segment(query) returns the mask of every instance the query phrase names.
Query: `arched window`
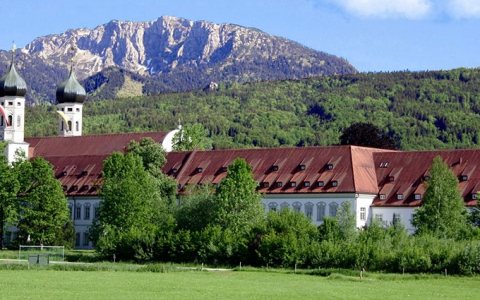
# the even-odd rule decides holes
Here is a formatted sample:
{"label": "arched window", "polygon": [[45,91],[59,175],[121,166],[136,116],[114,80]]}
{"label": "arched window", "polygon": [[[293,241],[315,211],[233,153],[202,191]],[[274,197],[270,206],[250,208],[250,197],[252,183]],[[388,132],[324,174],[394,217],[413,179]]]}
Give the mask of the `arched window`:
{"label": "arched window", "polygon": [[301,210],[301,206],[303,205],[299,202],[294,202],[292,206],[293,206],[293,211],[299,213]]}
{"label": "arched window", "polygon": [[65,122],[61,121],[61,131],[65,130],[64,129],[64,123]]}
{"label": "arched window", "polygon": [[317,204],[317,222],[323,222],[326,212],[326,203],[324,202],[320,202],[318,203]]}
{"label": "arched window", "polygon": [[313,214],[313,210],[314,204],[310,202],[309,202],[305,204],[305,215],[310,219],[312,218]]}
{"label": "arched window", "polygon": [[72,128],[72,122],[70,121],[68,121],[68,128],[71,132]]}
{"label": "arched window", "polygon": [[94,206],[94,218],[95,220],[98,216],[99,203],[98,205],[98,203],[94,203],[93,208]]}
{"label": "arched window", "polygon": [[336,217],[338,206],[338,204],[334,202],[333,202],[329,204],[329,215],[332,217]]}
{"label": "arched window", "polygon": [[77,220],[81,219],[81,211],[82,205],[79,203],[77,203],[75,207],[75,220]]}
{"label": "arched window", "polygon": [[17,116],[17,127],[20,127],[21,121],[21,116]]}
{"label": "arched window", "polygon": [[12,124],[13,120],[12,115],[9,115],[8,118],[8,122],[10,126],[13,126],[13,122]]}
{"label": "arched window", "polygon": [[79,123],[77,120],[75,124],[76,131],[79,131]]}
{"label": "arched window", "polygon": [[281,205],[281,209],[285,209],[290,207],[290,204],[286,202],[283,202]]}
{"label": "arched window", "polygon": [[84,219],[86,220],[90,220],[90,210],[91,204],[87,202],[87,203],[84,204]]}
{"label": "arched window", "polygon": [[69,206],[69,213],[71,219],[72,217],[73,204],[69,203],[68,208]]}
{"label": "arched window", "polygon": [[275,202],[271,202],[267,205],[269,206],[269,210],[272,211],[277,211],[278,204]]}

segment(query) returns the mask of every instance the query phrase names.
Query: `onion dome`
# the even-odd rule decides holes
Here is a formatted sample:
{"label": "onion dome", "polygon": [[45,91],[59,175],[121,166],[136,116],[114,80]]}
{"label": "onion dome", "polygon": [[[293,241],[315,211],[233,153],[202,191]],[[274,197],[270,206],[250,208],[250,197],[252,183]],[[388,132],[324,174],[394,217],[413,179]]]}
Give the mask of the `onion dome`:
{"label": "onion dome", "polygon": [[75,76],[73,72],[73,68],[71,68],[70,73],[67,79],[62,83],[58,87],[56,91],[56,98],[59,103],[83,103],[86,98],[86,92],[83,86],[80,85]]}
{"label": "onion dome", "polygon": [[27,92],[27,88],[26,83],[22,77],[18,74],[14,66],[13,58],[9,69],[5,75],[0,78],[0,97],[9,96],[21,96],[21,97],[25,96]]}

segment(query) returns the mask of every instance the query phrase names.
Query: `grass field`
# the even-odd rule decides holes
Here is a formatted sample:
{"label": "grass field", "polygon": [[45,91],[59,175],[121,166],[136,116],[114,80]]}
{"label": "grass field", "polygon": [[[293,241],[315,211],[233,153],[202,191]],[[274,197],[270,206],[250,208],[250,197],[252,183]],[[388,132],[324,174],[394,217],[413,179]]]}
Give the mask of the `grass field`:
{"label": "grass field", "polygon": [[480,277],[451,277],[407,275],[389,275],[373,274],[363,279],[335,274],[328,277],[259,271],[227,271],[221,272],[191,271],[160,273],[117,271],[69,271],[33,269],[29,270],[0,270],[0,299],[7,299],[363,299],[480,299]]}

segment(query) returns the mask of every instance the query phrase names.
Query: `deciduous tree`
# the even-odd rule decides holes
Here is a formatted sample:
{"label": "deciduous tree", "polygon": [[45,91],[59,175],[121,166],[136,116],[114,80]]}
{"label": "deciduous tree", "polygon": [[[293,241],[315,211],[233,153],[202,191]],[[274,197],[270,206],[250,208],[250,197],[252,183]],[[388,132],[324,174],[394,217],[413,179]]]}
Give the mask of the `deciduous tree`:
{"label": "deciduous tree", "polygon": [[399,145],[391,136],[384,132],[374,125],[370,123],[363,123],[359,122],[353,124],[349,127],[345,129],[340,137],[340,145],[351,145],[373,147],[377,148],[392,149],[398,149]]}
{"label": "deciduous tree", "polygon": [[173,151],[187,151],[196,149],[201,150],[208,150],[212,148],[211,140],[207,138],[208,132],[201,124],[197,123],[191,125],[185,125],[174,135],[173,140]]}
{"label": "deciduous tree", "polygon": [[458,188],[458,180],[446,163],[444,163],[441,156],[435,157],[429,170],[430,178],[426,183],[426,191],[420,208],[418,208],[414,214],[413,224],[416,228],[418,234],[431,234],[438,237],[455,238],[459,238],[465,233],[467,216],[465,205]]}

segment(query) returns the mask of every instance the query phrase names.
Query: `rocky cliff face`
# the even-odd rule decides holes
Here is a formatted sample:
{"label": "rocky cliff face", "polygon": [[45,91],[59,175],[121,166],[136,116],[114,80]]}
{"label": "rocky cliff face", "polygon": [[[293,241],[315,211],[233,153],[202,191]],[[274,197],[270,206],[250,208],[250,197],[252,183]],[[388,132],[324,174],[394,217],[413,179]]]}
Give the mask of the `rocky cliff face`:
{"label": "rocky cliff face", "polygon": [[[69,49],[73,47],[76,73],[79,79],[85,79],[108,68],[122,69],[150,79],[148,87],[143,90],[149,93],[173,90],[182,90],[203,87],[211,81],[238,81],[298,78],[321,75],[355,73],[356,69],[346,61],[337,57],[309,49],[289,40],[269,35],[258,30],[230,24],[217,24],[201,21],[195,22],[180,18],[165,16],[150,22],[133,22],[113,21],[92,30],[86,29],[69,30],[62,34],[39,37],[20,51],[19,59],[23,62],[20,67],[24,73],[53,72],[48,78],[61,82],[60,76],[67,72],[70,53]],[[38,91],[37,96],[50,93]],[[40,85],[34,83],[35,89],[41,89]],[[154,82],[161,82],[161,88]],[[34,70],[35,66],[41,70]],[[6,63],[0,67],[5,68]]]}

